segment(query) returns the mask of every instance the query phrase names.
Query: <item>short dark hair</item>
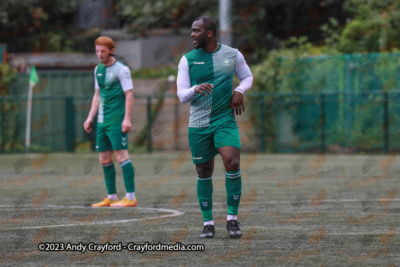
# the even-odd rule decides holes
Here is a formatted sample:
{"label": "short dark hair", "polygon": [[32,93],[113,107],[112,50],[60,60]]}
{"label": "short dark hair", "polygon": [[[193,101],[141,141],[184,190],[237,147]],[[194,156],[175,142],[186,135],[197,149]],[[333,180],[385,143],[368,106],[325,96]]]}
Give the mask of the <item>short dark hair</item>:
{"label": "short dark hair", "polygon": [[201,17],[197,17],[194,21],[202,20],[203,23],[206,24],[206,30],[212,30],[215,36],[217,36],[217,24],[215,20],[211,17],[207,16],[199,16]]}

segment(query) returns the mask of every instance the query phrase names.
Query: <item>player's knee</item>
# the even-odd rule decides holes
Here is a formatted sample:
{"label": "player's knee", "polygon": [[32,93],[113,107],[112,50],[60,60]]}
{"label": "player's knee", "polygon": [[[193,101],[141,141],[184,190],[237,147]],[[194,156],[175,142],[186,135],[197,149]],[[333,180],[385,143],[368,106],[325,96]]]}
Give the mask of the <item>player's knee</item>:
{"label": "player's knee", "polygon": [[123,162],[129,159],[129,155],[128,152],[119,151],[115,153],[116,158],[119,163]]}
{"label": "player's knee", "polygon": [[102,165],[104,165],[112,162],[112,156],[107,154],[100,154],[99,156],[99,160]]}
{"label": "player's knee", "polygon": [[238,171],[240,168],[240,163],[239,159],[233,158],[229,158],[231,159],[228,159],[225,165],[226,172],[227,171]]}
{"label": "player's knee", "polygon": [[203,178],[207,177],[211,177],[212,175],[212,171],[213,171],[211,167],[207,166],[196,166],[196,170],[199,177]]}

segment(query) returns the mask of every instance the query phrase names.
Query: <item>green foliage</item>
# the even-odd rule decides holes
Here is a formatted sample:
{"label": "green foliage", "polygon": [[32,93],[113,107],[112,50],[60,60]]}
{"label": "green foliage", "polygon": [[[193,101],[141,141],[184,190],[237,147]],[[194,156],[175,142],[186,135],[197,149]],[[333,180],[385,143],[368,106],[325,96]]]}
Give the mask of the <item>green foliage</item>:
{"label": "green foliage", "polygon": [[381,12],[386,12],[391,11],[399,4],[399,0],[347,0],[344,4],[343,8],[347,12],[354,18],[360,20],[367,21],[375,17],[380,15]]}
{"label": "green foliage", "polygon": [[[344,13],[341,6],[344,0],[331,1],[323,5],[313,0],[294,1],[286,0],[275,0],[271,1],[257,0],[242,1],[238,0],[233,0],[228,19],[232,25],[229,31],[233,36],[233,45],[248,55],[252,55],[255,60],[265,55],[265,51],[278,48],[282,40],[286,40],[293,36],[297,37],[306,36],[313,43],[320,41],[321,33],[318,26],[326,22],[329,18],[333,17],[343,22]],[[178,32],[183,28],[189,28],[196,17],[203,15],[213,16],[219,24],[218,0],[165,0],[120,0],[118,13],[130,32],[136,33],[140,36],[146,36],[151,35],[151,29],[158,28],[166,28]]]}
{"label": "green foliage", "polygon": [[0,43],[7,43],[8,52],[62,52],[81,51],[88,40],[91,41],[97,33],[88,33],[81,31],[77,33],[73,26],[73,18],[78,8],[80,0],[62,1],[63,0],[43,1],[24,1],[4,0],[2,3],[2,9],[0,12]]}
{"label": "green foliage", "polygon": [[367,52],[365,53],[377,52],[381,50],[386,50],[387,46],[387,31],[388,25],[384,22],[380,20],[370,21],[366,22],[362,21],[354,20],[346,26],[340,37],[339,50],[344,53],[352,53]]}
{"label": "green foliage", "polygon": [[[361,54],[342,55],[344,54],[312,56],[313,47],[306,43],[297,40],[291,43],[303,43],[293,51],[286,48],[271,52],[263,62],[251,69],[255,79],[251,93],[266,92],[271,96],[249,97],[251,112],[258,114],[253,120],[257,129],[270,129],[275,129],[281,135],[286,135],[287,140],[300,145],[292,147],[287,147],[286,151],[296,151],[299,147],[305,149],[307,145],[318,149],[320,139],[318,139],[321,104],[320,99],[321,93],[325,92],[325,101],[326,121],[325,127],[326,139],[326,145],[335,144],[345,146],[353,144],[364,152],[372,149],[381,150],[383,145],[383,110],[384,100],[382,94],[378,95],[370,94],[369,91],[391,92],[400,87],[396,74],[400,68],[399,53],[369,53],[367,57]],[[390,132],[394,134],[399,132],[398,116],[400,109],[398,102],[398,94],[390,95],[389,112]],[[267,152],[277,152],[276,144],[280,142],[279,136],[275,135],[276,139],[270,142],[266,136]],[[330,92],[338,92],[355,91],[358,95],[326,94]],[[390,141],[391,146],[396,147],[400,144],[398,138]],[[265,115],[261,117],[260,104],[265,111]],[[297,135],[291,132],[296,132],[296,127],[301,130]],[[321,48],[322,52],[327,51]]]}
{"label": "green foliage", "polygon": [[7,64],[1,64],[0,62],[0,97],[3,96],[9,95],[9,90],[11,83],[15,80],[17,73],[16,71]]}
{"label": "green foliage", "polygon": [[320,29],[324,32],[325,42],[326,46],[341,53],[357,53],[386,52],[393,52],[398,51],[400,34],[398,32],[397,27],[400,26],[400,15],[396,8],[400,1],[386,0],[347,0],[344,5],[344,9],[352,19],[345,24],[340,25],[336,20],[331,18],[329,24],[322,25]]}
{"label": "green foliage", "polygon": [[[0,103],[0,146],[0,150],[10,147],[13,142],[4,142],[7,140],[13,140],[15,131],[15,122],[16,124],[18,114],[15,110],[15,104],[5,101],[1,98]],[[15,70],[6,64],[0,64],[0,98],[4,97],[9,95],[12,82],[15,81],[17,75]]]}
{"label": "green foliage", "polygon": [[183,27],[189,27],[195,18],[201,15],[208,15],[216,18],[218,14],[218,9],[214,7],[218,6],[218,0],[165,0],[121,0],[119,3],[119,12],[120,16],[128,25],[130,32],[140,34],[141,36],[145,36],[149,35],[149,30],[159,27],[168,28],[178,31]]}
{"label": "green foliage", "polygon": [[339,29],[339,24],[338,20],[334,18],[330,18],[329,21],[329,25],[328,23],[321,25],[321,29],[324,33],[324,39],[326,47],[329,48],[335,49],[337,45],[340,41],[340,37],[341,29]]}
{"label": "green foliage", "polygon": [[235,12],[232,20],[234,29],[246,23],[250,24],[250,28],[240,31],[234,31],[234,39],[237,46],[243,50],[253,54],[253,58],[258,58],[263,55],[262,50],[281,49],[281,43],[293,37],[299,38],[304,36],[308,39],[310,43],[317,44],[321,43],[323,33],[320,29],[320,25],[327,23],[331,18],[335,18],[339,24],[343,24],[345,20],[345,15],[341,5],[345,0],[329,1],[314,1],[310,0],[300,1],[277,0],[273,1],[251,0],[253,1],[234,1],[235,5]]}

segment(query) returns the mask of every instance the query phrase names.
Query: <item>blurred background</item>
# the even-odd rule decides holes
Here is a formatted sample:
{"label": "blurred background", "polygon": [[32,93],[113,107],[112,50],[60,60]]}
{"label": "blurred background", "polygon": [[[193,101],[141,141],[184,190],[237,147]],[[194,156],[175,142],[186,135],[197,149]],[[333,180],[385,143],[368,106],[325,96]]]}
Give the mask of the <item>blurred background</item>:
{"label": "blurred background", "polygon": [[[53,0],[21,1],[3,0],[0,12],[0,153],[17,153],[27,151],[26,143],[28,92],[31,68],[35,66],[39,80],[33,87],[29,152],[53,151],[88,152],[94,150],[95,133],[85,134],[82,125],[89,112],[94,89],[94,68],[98,63],[94,48],[94,40],[101,35],[111,36],[116,42],[116,58],[130,67],[134,85],[135,100],[132,117],[133,128],[129,134],[130,152],[174,151],[189,150],[187,132],[190,105],[180,103],[176,96],[177,64],[182,56],[193,49],[190,37],[190,27],[196,16],[207,15],[214,17],[220,28],[218,34],[220,42],[239,49],[244,55],[254,75],[253,88],[245,95],[246,111],[244,115],[237,116],[243,151],[270,153],[316,153],[323,152],[340,154],[369,153],[387,153],[400,150],[400,79],[398,73],[400,66],[400,14],[397,0],[271,0],[267,1],[255,0],[242,1],[234,0],[75,0],[67,1]],[[240,82],[235,78],[234,86]]]}

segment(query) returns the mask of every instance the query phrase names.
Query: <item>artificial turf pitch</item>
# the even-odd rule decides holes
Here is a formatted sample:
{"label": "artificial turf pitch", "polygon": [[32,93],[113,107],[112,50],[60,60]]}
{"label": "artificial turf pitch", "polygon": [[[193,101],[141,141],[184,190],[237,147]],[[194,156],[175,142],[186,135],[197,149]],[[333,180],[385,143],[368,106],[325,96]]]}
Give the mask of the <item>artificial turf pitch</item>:
{"label": "artificial turf pitch", "polygon": [[[202,230],[202,219],[196,195],[196,176],[189,152],[130,154],[135,170],[135,182],[138,208],[91,208],[90,204],[100,200],[106,196],[101,167],[95,154],[66,154],[0,155],[0,213],[0,266],[50,266],[99,265],[116,266],[135,265],[202,266],[207,265],[264,266],[396,266],[400,261],[400,205],[400,165],[396,155],[359,156],[317,155],[282,155],[242,154],[241,167],[243,184],[239,220],[243,235],[242,239],[230,239],[226,230],[226,202],[225,175],[220,156],[216,157],[214,174],[213,213],[217,235],[212,239],[202,239],[198,237]],[[82,252],[65,251],[47,252],[38,250],[38,244],[46,242],[112,244],[146,243],[181,244],[204,244],[205,251],[146,252],[116,251],[102,253],[91,251]],[[116,163],[118,196],[121,200],[125,193],[121,169]]]}

